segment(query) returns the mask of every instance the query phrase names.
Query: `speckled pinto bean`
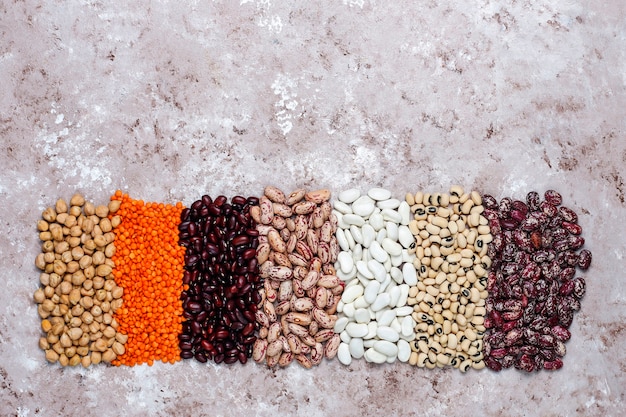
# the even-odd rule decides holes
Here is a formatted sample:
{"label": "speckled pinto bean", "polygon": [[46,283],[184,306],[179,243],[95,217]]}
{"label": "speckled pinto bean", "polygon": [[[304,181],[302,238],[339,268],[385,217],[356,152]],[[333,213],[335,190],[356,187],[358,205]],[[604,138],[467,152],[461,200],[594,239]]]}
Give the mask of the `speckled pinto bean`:
{"label": "speckled pinto bean", "polygon": [[464,372],[470,369],[483,369],[485,365],[483,351],[483,336],[485,329],[487,274],[492,262],[488,254],[488,248],[492,240],[488,219],[483,215],[484,209],[482,197],[477,191],[467,193],[461,186],[451,186],[449,193],[425,193],[407,194],[406,200],[411,206],[412,218],[409,227],[416,239],[415,246],[410,250],[417,256],[409,267],[415,278],[409,293],[408,305],[413,306],[412,316],[415,320],[416,340],[411,343],[411,356],[408,362],[413,365],[430,368],[452,366]]}
{"label": "speckled pinto bean", "polygon": [[490,195],[483,196],[485,211],[493,236],[493,242],[487,251],[493,262],[486,281],[489,294],[486,305],[487,315],[485,322],[488,331],[484,339],[484,354],[487,367],[496,371],[511,367],[528,372],[561,369],[566,350],[564,343],[572,336],[568,329],[572,322],[574,313],[580,309],[580,302],[585,292],[585,279],[576,275],[576,267],[585,270],[591,265],[591,252],[586,249],[578,250],[585,244],[577,214],[572,209],[562,206],[562,197],[555,189],[544,192],[543,201],[539,193],[532,191],[527,194],[525,202],[506,197],[498,201]]}
{"label": "speckled pinto bean", "polygon": [[337,220],[329,203],[330,191],[325,189],[312,191],[298,189],[287,195],[275,187],[267,185],[260,200],[259,223],[256,229],[260,236],[256,256],[263,285],[259,292],[260,298],[257,304],[256,321],[259,327],[258,338],[253,348],[252,355],[254,360],[271,368],[277,366],[284,367],[295,361],[307,369],[320,364],[324,357],[331,360],[337,354],[338,336],[332,330],[337,319],[336,310],[343,291],[343,282],[337,278],[333,265],[339,252],[335,234]]}
{"label": "speckled pinto bean", "polygon": [[[203,363],[211,360],[217,363],[246,363],[253,351],[253,346],[257,346],[257,350],[264,350],[268,347],[257,341],[255,334],[257,327],[257,306],[261,299],[259,291],[262,287],[258,269],[257,250],[259,239],[256,223],[250,213],[252,208],[258,207],[259,199],[255,197],[234,196],[229,203],[225,196],[215,198],[205,195],[183,211],[179,228],[181,245],[186,247],[184,281],[185,288],[181,296],[184,312],[183,332],[178,336],[182,359],[194,358]],[[273,199],[281,196],[272,194]]]}

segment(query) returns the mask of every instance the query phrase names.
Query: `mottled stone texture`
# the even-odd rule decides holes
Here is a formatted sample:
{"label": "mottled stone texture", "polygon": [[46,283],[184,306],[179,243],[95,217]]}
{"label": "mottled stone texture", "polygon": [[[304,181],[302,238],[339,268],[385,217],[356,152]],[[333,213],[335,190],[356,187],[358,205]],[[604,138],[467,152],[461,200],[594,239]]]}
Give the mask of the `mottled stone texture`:
{"label": "mottled stone texture", "polygon": [[[622,1],[474,0],[460,2],[420,1],[393,2],[354,0],[311,2],[268,0],[165,2],[23,0],[0,3],[0,199],[2,230],[0,249],[4,290],[0,295],[0,415],[39,416],[261,416],[276,415],[417,416],[460,415],[618,416],[625,409],[625,292],[623,283],[626,139],[625,134],[626,10]],[[529,375],[512,370],[500,373],[417,370],[405,364],[374,366],[359,361],[346,368],[334,360],[308,372],[296,366],[273,372],[257,365],[215,366],[189,362],[151,367],[68,369],[47,365],[37,343],[39,322],[31,296],[39,281],[33,261],[39,246],[34,225],[44,207],[79,190],[92,200],[104,201],[118,188],[149,201],[190,203],[203,194],[260,194],[267,183],[289,190],[297,186],[332,188],[385,186],[401,197],[407,190],[441,191],[456,183],[497,196],[523,197],[527,191],[554,188],[563,193],[565,203],[577,211],[595,262],[585,275],[589,289],[573,325],[563,370]]]}

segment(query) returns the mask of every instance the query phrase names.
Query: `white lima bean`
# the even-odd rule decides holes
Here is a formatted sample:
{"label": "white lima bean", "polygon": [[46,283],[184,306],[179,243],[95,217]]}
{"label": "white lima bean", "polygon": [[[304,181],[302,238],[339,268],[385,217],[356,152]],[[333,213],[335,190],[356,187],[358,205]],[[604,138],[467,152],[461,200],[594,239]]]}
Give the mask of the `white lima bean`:
{"label": "white lima bean", "polygon": [[340,363],[350,365],[354,359],[362,359],[374,363],[408,362],[411,355],[410,342],[415,340],[415,321],[412,316],[413,307],[408,305],[410,288],[418,283],[414,264],[416,239],[409,228],[411,217],[411,207],[404,201],[393,197],[388,189],[374,187],[363,193],[356,189],[346,190],[338,194],[338,198],[332,205],[338,218],[337,239],[341,251],[335,265],[339,277],[346,278],[346,286],[337,309],[338,315],[334,331],[340,334],[341,341],[337,354]]}

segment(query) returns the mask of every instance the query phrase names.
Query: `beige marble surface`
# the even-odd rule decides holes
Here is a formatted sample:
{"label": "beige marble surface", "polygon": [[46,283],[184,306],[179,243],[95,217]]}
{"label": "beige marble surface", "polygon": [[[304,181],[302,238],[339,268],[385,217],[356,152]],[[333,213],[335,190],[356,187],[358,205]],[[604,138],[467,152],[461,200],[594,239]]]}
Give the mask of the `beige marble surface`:
{"label": "beige marble surface", "polygon": [[[37,416],[257,416],[280,415],[404,416],[471,415],[498,416],[623,416],[626,387],[624,253],[626,131],[626,10],[622,1],[473,0],[462,2],[341,0],[320,2],[266,0],[167,2],[63,1],[26,0],[0,3],[0,206],[2,233],[0,240],[3,290],[0,294],[0,415]],[[526,375],[512,369],[501,373],[416,369],[404,364],[372,366],[360,360],[345,368],[335,360],[308,371],[295,366],[273,372],[254,364],[227,367],[188,362],[150,367],[69,369],[48,365],[37,346],[39,320],[31,297],[39,282],[33,260],[39,249],[35,223],[44,207],[79,190],[92,200],[105,201],[117,187],[143,200],[191,203],[203,194],[260,194],[264,185],[326,187],[338,192],[348,187],[385,186],[401,197],[407,191],[443,191],[455,182],[497,196],[523,197],[527,191],[554,188],[563,193],[565,204],[577,210],[594,263],[585,276],[589,287],[581,311],[575,318],[563,370]]]}

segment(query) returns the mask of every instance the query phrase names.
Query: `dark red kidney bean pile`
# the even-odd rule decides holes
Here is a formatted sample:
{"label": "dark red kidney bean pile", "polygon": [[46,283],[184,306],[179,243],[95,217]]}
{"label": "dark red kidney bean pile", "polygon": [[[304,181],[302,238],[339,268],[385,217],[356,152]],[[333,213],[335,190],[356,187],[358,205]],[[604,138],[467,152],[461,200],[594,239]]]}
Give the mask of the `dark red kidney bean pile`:
{"label": "dark red kidney bean pile", "polygon": [[179,345],[182,359],[194,359],[203,363],[211,360],[217,363],[246,363],[252,352],[252,347],[256,339],[257,325],[255,315],[260,298],[259,290],[262,285],[259,275],[256,254],[259,233],[249,213],[250,207],[260,204],[257,197],[234,196],[229,203],[223,194],[213,200],[209,195],[204,195],[181,213],[179,243],[186,248],[183,281],[185,288],[181,295],[184,312],[183,330],[179,337]]}
{"label": "dark red kidney bean pile", "polygon": [[484,326],[488,329],[484,339],[484,351],[486,367],[496,371],[511,367],[528,372],[560,369],[563,365],[562,357],[566,354],[565,342],[571,337],[569,329],[575,313],[581,308],[580,300],[585,295],[585,279],[577,276],[577,269],[586,270],[590,265],[592,256],[589,250],[581,248],[585,243],[577,214],[569,208],[562,205],[562,196],[554,190],[547,190],[542,198],[537,192],[528,192],[525,202],[505,197],[498,201],[490,195],[483,195],[485,210],[483,214],[488,220],[493,239],[488,249],[492,264],[488,277],[488,298],[486,303],[487,315]]}

